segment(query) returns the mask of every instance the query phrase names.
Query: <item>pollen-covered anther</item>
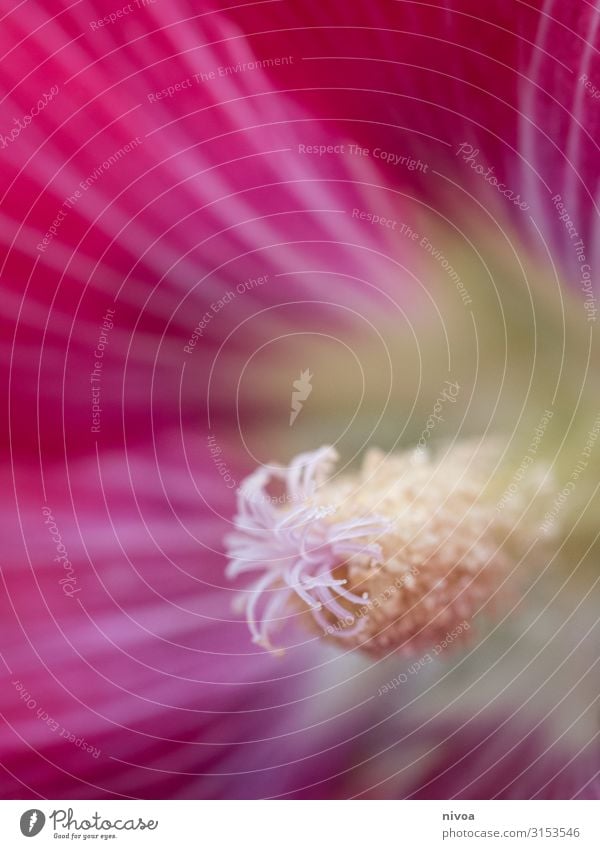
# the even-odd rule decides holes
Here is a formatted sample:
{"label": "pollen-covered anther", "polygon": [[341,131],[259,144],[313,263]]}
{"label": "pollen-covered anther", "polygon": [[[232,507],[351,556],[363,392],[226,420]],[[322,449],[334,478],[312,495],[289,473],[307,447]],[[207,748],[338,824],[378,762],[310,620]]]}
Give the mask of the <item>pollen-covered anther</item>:
{"label": "pollen-covered anther", "polygon": [[[449,448],[436,459],[417,451],[388,455],[374,448],[368,452],[359,472],[330,479],[338,453],[330,446],[296,456],[288,467],[262,467],[244,481],[239,493],[235,529],[226,539],[230,558],[227,573],[232,578],[251,571],[261,573],[253,585],[243,592],[245,613],[254,642],[269,651],[277,651],[270,637],[300,613],[306,613],[315,632],[344,646],[360,648],[377,656],[397,649],[410,652],[435,644],[453,630],[465,633],[474,614],[493,604],[514,564],[503,543],[510,534],[514,518],[510,510],[498,511],[485,493],[491,466],[490,451],[464,444]],[[268,494],[274,483],[284,490],[283,501]]]}

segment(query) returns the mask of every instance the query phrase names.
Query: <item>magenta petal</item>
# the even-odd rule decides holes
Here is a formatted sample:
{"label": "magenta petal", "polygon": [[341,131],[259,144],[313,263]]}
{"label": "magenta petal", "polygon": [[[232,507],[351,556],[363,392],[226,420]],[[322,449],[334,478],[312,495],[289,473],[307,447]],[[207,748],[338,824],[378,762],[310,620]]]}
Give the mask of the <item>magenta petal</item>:
{"label": "magenta petal", "polygon": [[[291,792],[332,767],[336,759],[319,753],[339,735],[342,740],[347,721],[341,719],[332,735],[327,722],[311,730],[318,714],[320,673],[311,649],[297,649],[277,661],[248,643],[245,624],[236,618],[230,606],[234,591],[224,583],[219,523],[214,521],[215,511],[231,511],[231,497],[208,466],[193,481],[184,465],[173,462],[177,450],[172,444],[158,466],[150,462],[152,446],[130,452],[126,462],[118,452],[100,453],[99,458],[71,463],[68,482],[58,468],[45,467],[46,497],[27,481],[26,469],[18,468],[19,517],[3,509],[3,589],[0,612],[3,629],[4,681],[0,733],[3,767],[0,788],[3,798],[19,798],[31,794],[55,798],[134,797],[259,797]],[[205,505],[202,493],[211,491],[210,505]]]}

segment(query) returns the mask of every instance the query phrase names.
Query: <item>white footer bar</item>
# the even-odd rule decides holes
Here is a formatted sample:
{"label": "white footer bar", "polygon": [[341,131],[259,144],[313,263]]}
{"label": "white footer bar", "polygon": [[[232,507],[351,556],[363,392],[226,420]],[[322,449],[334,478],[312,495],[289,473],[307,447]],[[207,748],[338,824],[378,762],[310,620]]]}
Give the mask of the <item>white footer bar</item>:
{"label": "white footer bar", "polygon": [[470,802],[404,801],[40,801],[0,801],[0,847],[24,847],[63,846],[67,844],[178,848],[235,849],[243,847],[270,849],[370,849],[374,845],[391,849],[435,849],[441,847],[533,849],[537,846],[558,849],[600,849],[600,801],[476,801]]}

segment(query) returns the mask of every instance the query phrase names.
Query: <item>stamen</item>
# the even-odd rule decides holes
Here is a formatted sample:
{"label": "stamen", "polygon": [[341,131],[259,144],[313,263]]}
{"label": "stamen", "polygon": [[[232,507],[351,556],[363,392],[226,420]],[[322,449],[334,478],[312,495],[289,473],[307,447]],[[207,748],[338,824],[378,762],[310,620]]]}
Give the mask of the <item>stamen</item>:
{"label": "stamen", "polygon": [[[510,503],[500,512],[484,496],[495,454],[493,447],[458,443],[438,460],[429,455],[414,460],[413,452],[387,457],[382,452],[368,454],[361,471],[338,481],[329,479],[338,454],[330,446],[296,456],[287,468],[274,466],[260,468],[246,479],[239,490],[235,530],[225,538],[230,559],[226,574],[232,579],[255,569],[264,573],[245,595],[244,607],[253,642],[275,653],[271,635],[283,626],[285,617],[304,610],[323,636],[380,655],[395,649],[406,653],[444,640],[453,627],[459,634],[469,630],[471,617],[501,589],[514,563],[503,541],[523,534],[522,521],[517,532]],[[274,480],[284,487],[284,503],[275,502],[266,491]],[[267,593],[274,593],[263,605]]]}
{"label": "stamen", "polygon": [[269,636],[272,613],[284,607],[283,599],[266,605],[262,619],[257,619],[257,607],[262,595],[267,590],[284,594],[290,611],[294,595],[304,603],[319,626],[327,629],[336,619],[348,617],[348,610],[340,603],[339,598],[350,606],[363,605],[365,598],[345,589],[348,579],[334,579],[333,572],[345,559],[363,554],[370,559],[381,554],[381,548],[377,543],[357,542],[361,538],[384,533],[390,521],[371,516],[336,523],[330,521],[336,509],[333,505],[310,503],[319,487],[323,484],[337,457],[333,448],[323,447],[317,451],[301,454],[292,461],[288,470],[277,469],[275,474],[284,481],[287,498],[292,502],[302,499],[302,503],[292,509],[275,508],[266,491],[273,474],[265,467],[250,475],[240,486],[235,531],[225,538],[231,559],[226,574],[233,578],[253,569],[263,569],[266,573],[253,587],[246,602],[246,616],[254,642],[273,651]]}

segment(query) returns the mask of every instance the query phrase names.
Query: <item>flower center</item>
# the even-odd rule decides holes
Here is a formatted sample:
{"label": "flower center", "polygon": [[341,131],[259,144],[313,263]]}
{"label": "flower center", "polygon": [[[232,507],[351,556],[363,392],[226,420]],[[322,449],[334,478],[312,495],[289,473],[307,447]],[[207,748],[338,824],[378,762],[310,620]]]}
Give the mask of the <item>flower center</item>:
{"label": "flower center", "polygon": [[[434,457],[422,450],[387,455],[376,449],[369,451],[359,472],[333,479],[331,472],[338,455],[331,446],[298,455],[288,466],[262,467],[244,481],[239,492],[235,529],[226,539],[230,560],[226,572],[231,579],[252,571],[260,575],[245,593],[243,605],[254,642],[270,651],[277,651],[271,638],[291,614],[307,610],[323,637],[380,656],[393,651],[409,653],[446,642],[449,633],[469,631],[472,617],[495,608],[497,599],[506,596],[504,587],[520,560],[515,554],[531,533],[530,520],[523,520],[517,498],[498,508],[489,485],[497,464],[498,446],[490,441],[484,444],[457,441]],[[268,494],[275,485],[282,491],[282,498]]]}

